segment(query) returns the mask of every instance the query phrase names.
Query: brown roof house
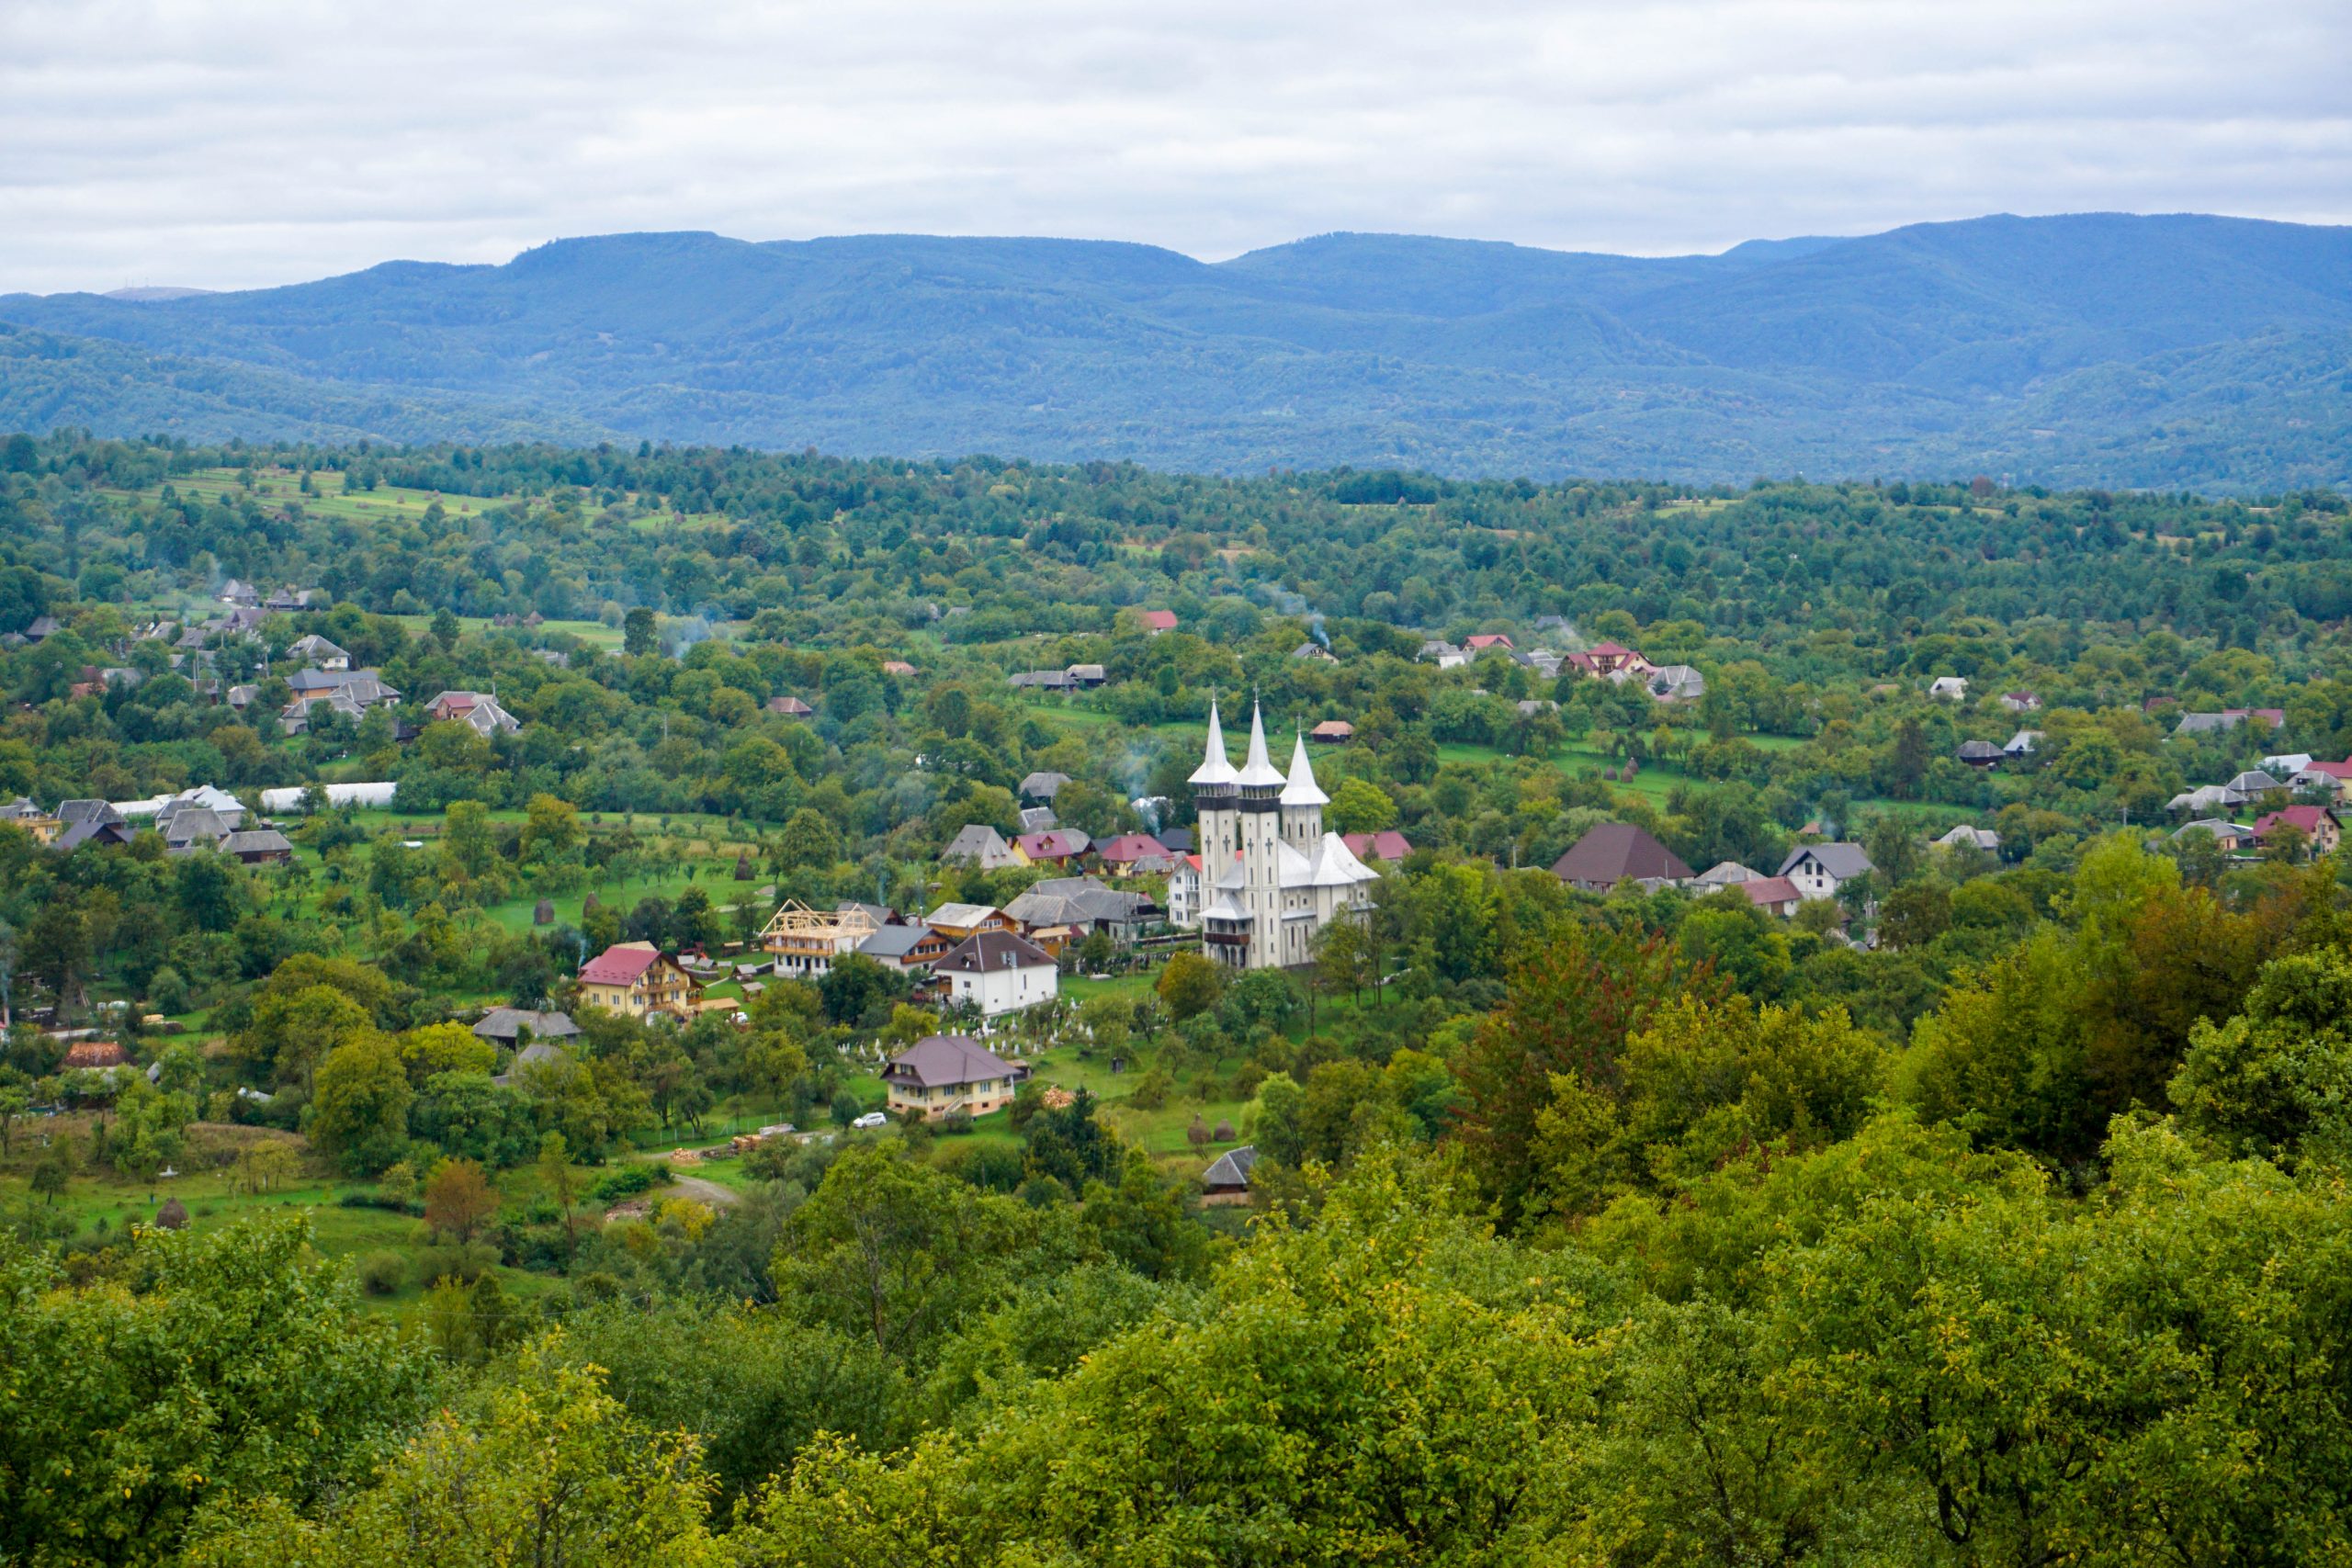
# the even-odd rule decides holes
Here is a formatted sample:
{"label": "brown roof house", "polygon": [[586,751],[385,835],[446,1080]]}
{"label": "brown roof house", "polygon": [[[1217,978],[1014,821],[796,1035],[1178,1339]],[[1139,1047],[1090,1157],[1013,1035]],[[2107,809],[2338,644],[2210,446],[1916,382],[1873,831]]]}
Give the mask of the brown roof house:
{"label": "brown roof house", "polygon": [[882,1075],[888,1089],[888,1109],[896,1113],[919,1112],[930,1121],[943,1118],[959,1110],[975,1116],[991,1113],[1011,1105],[1018,1081],[1027,1076],[1026,1070],[1005,1062],[967,1035],[936,1034],[925,1037],[889,1060]]}
{"label": "brown roof house", "polygon": [[1631,823],[1602,823],[1590,829],[1555,863],[1553,873],[1569,885],[1588,891],[1606,892],[1622,882],[1686,882],[1693,876],[1689,867],[1650,834]]}

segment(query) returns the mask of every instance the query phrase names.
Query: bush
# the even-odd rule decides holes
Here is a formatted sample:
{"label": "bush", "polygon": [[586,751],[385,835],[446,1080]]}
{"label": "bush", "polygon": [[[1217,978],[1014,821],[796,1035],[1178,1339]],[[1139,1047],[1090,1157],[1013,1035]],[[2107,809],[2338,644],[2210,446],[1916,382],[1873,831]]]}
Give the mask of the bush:
{"label": "bush", "polygon": [[345,1192],[337,1200],[338,1207],[376,1210],[421,1218],[424,1212],[421,1204],[413,1200],[379,1191],[360,1190]]}
{"label": "bush", "polygon": [[427,1247],[417,1256],[417,1273],[421,1280],[430,1283],[450,1279],[469,1284],[500,1261],[498,1250],[481,1241],[460,1245]]}
{"label": "bush", "polygon": [[1137,1110],[1155,1111],[1164,1108],[1174,1091],[1175,1087],[1172,1077],[1164,1068],[1155,1066],[1138,1082],[1128,1097],[1128,1103]]}
{"label": "bush", "polygon": [[939,1130],[943,1135],[959,1135],[971,1134],[974,1127],[974,1119],[968,1108],[959,1106],[951,1110],[941,1121]]}
{"label": "bush", "polygon": [[656,1186],[666,1184],[671,1180],[670,1171],[659,1165],[641,1163],[620,1167],[600,1177],[589,1190],[590,1198],[601,1202],[614,1202],[640,1194]]}
{"label": "bush", "polygon": [[397,1252],[386,1250],[368,1253],[357,1265],[358,1282],[365,1292],[373,1296],[390,1296],[397,1293],[405,1279],[408,1268],[406,1257]]}

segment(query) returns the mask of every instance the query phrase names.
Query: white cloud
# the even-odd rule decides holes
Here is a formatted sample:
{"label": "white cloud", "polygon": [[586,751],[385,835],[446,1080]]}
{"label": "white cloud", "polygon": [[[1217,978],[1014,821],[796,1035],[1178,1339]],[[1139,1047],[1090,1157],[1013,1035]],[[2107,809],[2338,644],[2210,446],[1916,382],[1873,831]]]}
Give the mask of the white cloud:
{"label": "white cloud", "polygon": [[2208,210],[2325,222],[2352,220],[2352,117],[2340,85],[2352,57],[2352,16],[2339,0],[1605,0],[1543,5],[1325,0],[1114,4],[1058,0],[883,0],[854,6],[417,0],[397,8],[265,0],[12,0],[0,10],[0,290],[176,283],[231,288],[302,279],[398,256],[492,262],[549,237],[644,228],[706,228],[752,239],[877,231],[1057,234],[1141,240],[1211,257],[1337,228],[1430,231],[1649,254],[1718,248],[1747,237],[1862,231],[1988,211]]}

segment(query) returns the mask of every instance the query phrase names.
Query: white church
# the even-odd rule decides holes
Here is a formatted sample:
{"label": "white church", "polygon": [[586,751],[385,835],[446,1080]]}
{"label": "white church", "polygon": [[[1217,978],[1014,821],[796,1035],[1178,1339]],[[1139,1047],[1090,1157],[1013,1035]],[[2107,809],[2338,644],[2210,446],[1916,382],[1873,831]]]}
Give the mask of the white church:
{"label": "white church", "polygon": [[1298,737],[1287,779],[1269,761],[1261,715],[1254,705],[1247,761],[1237,771],[1227,758],[1218,714],[1213,702],[1204,763],[1191,775],[1198,818],[1196,834],[1204,885],[1203,949],[1210,957],[1236,968],[1291,967],[1313,962],[1316,935],[1338,919],[1361,919],[1370,908],[1369,888],[1378,876],[1321,824],[1327,802]]}

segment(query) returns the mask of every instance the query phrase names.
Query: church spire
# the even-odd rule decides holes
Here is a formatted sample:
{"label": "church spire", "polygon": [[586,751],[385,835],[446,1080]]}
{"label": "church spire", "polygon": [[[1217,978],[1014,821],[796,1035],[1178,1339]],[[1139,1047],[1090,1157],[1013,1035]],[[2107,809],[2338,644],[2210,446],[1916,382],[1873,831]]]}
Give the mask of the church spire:
{"label": "church spire", "polygon": [[1238,783],[1243,787],[1279,787],[1284,783],[1283,776],[1272,764],[1268,753],[1260,706],[1253,702],[1250,739],[1247,759],[1238,775]]}
{"label": "church spire", "polygon": [[1213,696],[1204,761],[1190,776],[1188,783],[1203,788],[1230,788],[1236,782],[1236,773],[1227,756],[1216,704]]}
{"label": "church spire", "polygon": [[1329,804],[1329,798],[1319,787],[1305,749],[1303,733],[1295,732],[1295,747],[1288,777],[1281,797],[1283,807],[1319,807]]}

